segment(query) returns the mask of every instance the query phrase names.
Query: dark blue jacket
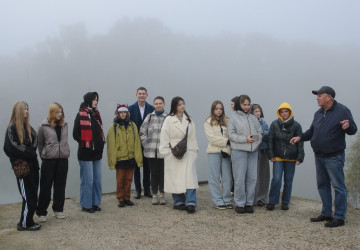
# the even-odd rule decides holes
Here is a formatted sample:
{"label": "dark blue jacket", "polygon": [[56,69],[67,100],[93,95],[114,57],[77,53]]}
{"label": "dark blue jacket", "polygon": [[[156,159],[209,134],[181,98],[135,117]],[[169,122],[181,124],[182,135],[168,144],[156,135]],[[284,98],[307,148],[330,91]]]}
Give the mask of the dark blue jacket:
{"label": "dark blue jacket", "polygon": [[[334,103],[329,110],[325,111],[321,108],[314,114],[314,118],[312,123],[310,129],[301,135],[301,140],[306,141],[310,140],[313,150],[316,156],[325,158],[329,157],[333,157],[343,153],[346,147],[345,134],[352,135],[357,132],[357,127],[354,121],[351,113],[349,109],[343,105],[334,101]],[[339,123],[344,120],[349,120],[349,128],[345,130],[342,129],[342,125]]]}
{"label": "dark blue jacket", "polygon": [[142,120],[141,115],[139,107],[138,102],[135,102],[135,103],[129,106],[128,109],[130,113],[130,119],[136,124],[138,131],[139,131],[142,124],[147,115],[153,112],[155,109],[154,107],[146,102],[145,105],[145,109],[143,118]]}

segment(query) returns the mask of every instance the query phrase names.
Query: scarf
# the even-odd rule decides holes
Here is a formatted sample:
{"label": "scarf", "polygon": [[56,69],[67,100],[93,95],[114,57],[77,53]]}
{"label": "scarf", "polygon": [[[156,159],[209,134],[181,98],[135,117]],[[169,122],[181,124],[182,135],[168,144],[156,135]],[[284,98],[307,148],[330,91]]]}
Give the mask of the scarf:
{"label": "scarf", "polygon": [[100,114],[96,108],[95,110],[85,107],[87,108],[80,108],[80,120],[81,140],[81,147],[84,148],[94,148],[93,138],[93,134],[91,124],[91,117],[93,117],[99,125],[100,127],[100,135],[104,142],[105,141],[104,134],[103,136],[102,122]]}

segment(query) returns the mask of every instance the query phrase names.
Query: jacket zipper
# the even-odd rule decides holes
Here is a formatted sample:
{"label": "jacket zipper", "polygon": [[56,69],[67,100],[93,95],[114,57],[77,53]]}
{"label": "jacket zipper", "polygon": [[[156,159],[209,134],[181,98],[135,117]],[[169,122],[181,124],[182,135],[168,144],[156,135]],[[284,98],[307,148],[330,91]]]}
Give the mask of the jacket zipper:
{"label": "jacket zipper", "polygon": [[[247,120],[250,132],[251,135],[251,127],[249,122],[248,115],[246,115]],[[250,152],[252,152],[252,142],[251,144],[250,147],[251,145]]]}

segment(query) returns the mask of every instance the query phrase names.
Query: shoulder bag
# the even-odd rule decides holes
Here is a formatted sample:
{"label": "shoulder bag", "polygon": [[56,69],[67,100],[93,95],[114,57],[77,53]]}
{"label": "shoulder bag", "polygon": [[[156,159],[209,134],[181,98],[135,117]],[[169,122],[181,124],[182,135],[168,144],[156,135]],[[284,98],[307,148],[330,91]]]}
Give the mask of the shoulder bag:
{"label": "shoulder bag", "polygon": [[188,127],[189,126],[188,124],[186,131],[185,137],[180,141],[179,141],[175,147],[171,147],[170,143],[169,145],[170,147],[173,155],[178,159],[182,159],[182,158],[187,150],[187,145]]}

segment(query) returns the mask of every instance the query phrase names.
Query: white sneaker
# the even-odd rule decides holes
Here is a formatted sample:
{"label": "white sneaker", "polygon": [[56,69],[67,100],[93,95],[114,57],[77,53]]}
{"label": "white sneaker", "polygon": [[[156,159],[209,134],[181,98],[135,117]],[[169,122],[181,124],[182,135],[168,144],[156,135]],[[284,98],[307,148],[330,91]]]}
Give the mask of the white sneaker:
{"label": "white sneaker", "polygon": [[38,220],[36,221],[41,222],[46,222],[47,221],[46,216],[38,216]]}
{"label": "white sneaker", "polygon": [[159,204],[161,205],[165,205],[167,203],[163,195],[160,195],[160,199],[158,200],[160,200]]}
{"label": "white sneaker", "polygon": [[58,219],[64,219],[65,217],[64,213],[62,212],[54,212],[54,217]]}
{"label": "white sneaker", "polygon": [[158,205],[159,203],[159,201],[157,195],[155,195],[154,197],[153,195],[152,201],[152,205]]}

